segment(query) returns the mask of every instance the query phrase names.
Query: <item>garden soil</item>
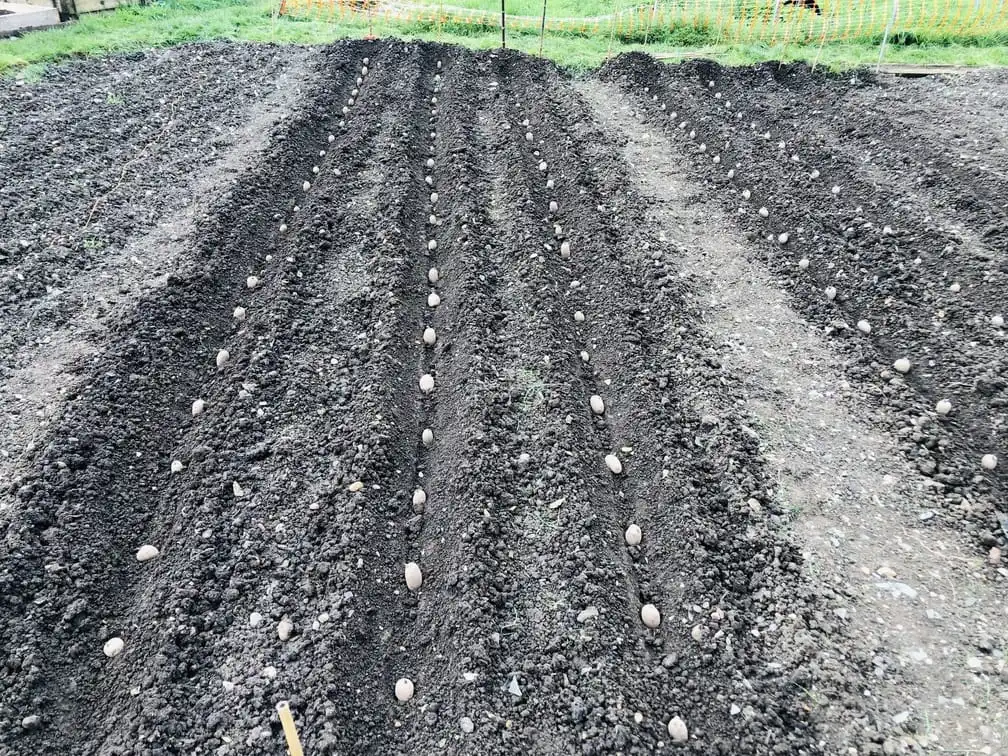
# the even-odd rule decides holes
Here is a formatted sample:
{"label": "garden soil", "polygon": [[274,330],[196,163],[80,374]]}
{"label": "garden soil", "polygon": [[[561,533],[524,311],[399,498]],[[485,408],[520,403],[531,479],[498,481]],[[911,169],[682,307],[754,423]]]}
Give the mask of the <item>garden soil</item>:
{"label": "garden soil", "polygon": [[[1008,370],[1008,234],[1006,126],[995,117],[1008,97],[1004,74],[907,81],[772,65],[730,71],[701,61],[674,68],[634,54],[577,81],[540,58],[397,41],[353,41],[320,48],[206,45],[56,65],[37,82],[0,82],[0,371],[3,430],[0,452],[0,754],[279,754],[286,748],[276,705],[288,700],[305,753],[866,754],[1008,750],[1005,567]],[[411,591],[403,576],[407,562],[419,565],[423,584]],[[413,683],[410,700],[396,699],[401,677]]]}

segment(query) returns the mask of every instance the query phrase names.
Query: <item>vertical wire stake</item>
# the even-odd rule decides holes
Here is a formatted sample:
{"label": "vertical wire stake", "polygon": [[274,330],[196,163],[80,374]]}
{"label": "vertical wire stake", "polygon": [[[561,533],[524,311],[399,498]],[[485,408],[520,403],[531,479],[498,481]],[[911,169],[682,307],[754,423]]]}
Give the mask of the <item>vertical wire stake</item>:
{"label": "vertical wire stake", "polygon": [[888,39],[895,22],[898,11],[898,0],[893,0],[893,11],[886,28],[884,34],[880,49],[880,54],[876,69],[876,74],[879,73],[882,62]]}
{"label": "vertical wire stake", "polygon": [[543,0],[543,10],[541,26],[540,39],[539,57],[543,57],[543,46],[545,26],[547,9],[547,0]]}
{"label": "vertical wire stake", "polygon": [[609,60],[612,56],[612,48],[615,35],[616,25],[616,5],[615,0],[613,0],[611,7],[611,31],[607,53],[606,59]]}
{"label": "vertical wire stake", "polygon": [[502,45],[502,49],[506,49],[506,29],[505,6],[505,0],[501,0],[501,25]]}
{"label": "vertical wire stake", "polygon": [[303,756],[303,752],[288,701],[282,701],[277,704],[277,710],[282,726],[290,756]]}

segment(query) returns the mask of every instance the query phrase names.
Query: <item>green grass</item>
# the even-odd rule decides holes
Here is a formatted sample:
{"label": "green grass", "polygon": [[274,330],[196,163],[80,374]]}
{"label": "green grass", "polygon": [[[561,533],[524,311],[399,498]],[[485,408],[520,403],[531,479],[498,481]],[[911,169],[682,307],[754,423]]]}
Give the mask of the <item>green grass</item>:
{"label": "green grass", "polygon": [[[876,22],[884,16],[885,0],[822,0],[823,18],[805,11],[785,11],[783,22],[769,23],[755,41],[740,41],[720,15],[713,15],[700,0],[661,2],[665,23],[649,29],[639,21],[624,21],[610,41],[611,27],[601,21],[599,33],[567,24],[564,29],[550,28],[545,40],[544,53],[569,69],[584,70],[599,66],[611,50],[612,54],[633,50],[680,55],[697,53],[734,66],[765,60],[814,61],[818,55],[822,24],[832,22],[830,36],[845,29],[830,11],[834,2],[864,13],[845,16],[848,34],[859,33],[856,41],[826,43],[818,63],[834,70],[876,63],[881,35]],[[213,40],[316,44],[341,38],[364,36],[368,31],[367,19],[351,14],[334,18],[288,15],[274,18],[275,3],[264,0],[168,0],[150,5],[126,7],[110,12],[89,14],[73,24],[0,41],[0,69],[31,82],[40,78],[46,64],[75,56],[147,49],[194,41]],[[966,30],[969,12],[975,0],[951,0],[963,20],[961,35],[950,34],[951,25],[930,25],[936,14],[948,7],[948,0],[916,0],[917,8],[898,26],[884,58],[889,62],[983,65],[1008,65],[1008,32],[980,28],[978,16]],[[376,35],[444,41],[487,50],[498,46],[500,31],[493,19],[481,25],[425,20],[384,20],[380,15],[372,28]],[[633,0],[548,0],[551,18],[596,15],[643,5]],[[530,22],[521,29],[509,29],[508,45],[532,54],[539,52],[538,29]],[[533,16],[542,13],[541,0],[508,0],[508,13]],[[496,7],[492,0],[451,0],[444,5],[487,10]],[[747,12],[758,0],[724,0],[741,4],[738,12]],[[438,0],[424,0],[436,12]],[[981,0],[983,8],[998,0]],[[759,0],[764,11],[771,0]],[[643,44],[646,33],[650,44]]]}

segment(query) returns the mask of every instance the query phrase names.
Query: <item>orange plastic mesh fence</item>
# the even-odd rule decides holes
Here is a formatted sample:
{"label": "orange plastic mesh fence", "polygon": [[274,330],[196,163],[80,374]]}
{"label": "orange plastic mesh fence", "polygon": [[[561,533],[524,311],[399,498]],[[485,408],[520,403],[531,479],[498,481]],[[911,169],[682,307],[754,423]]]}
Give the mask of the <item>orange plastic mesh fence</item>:
{"label": "orange plastic mesh fence", "polygon": [[[890,41],[898,36],[914,39],[966,39],[998,35],[1008,36],[1008,0],[801,0],[666,0],[657,4],[649,3],[597,17],[567,17],[547,15],[545,28],[548,33],[607,38],[614,33],[620,40],[690,45],[702,35],[704,40],[725,43],[812,43],[880,41],[887,31]],[[488,0],[479,8],[438,4],[374,0],[278,0],[280,14],[288,17],[322,19],[340,23],[439,26],[450,32],[452,26],[500,27],[500,6]],[[542,16],[506,14],[506,25],[518,32],[539,33]]]}

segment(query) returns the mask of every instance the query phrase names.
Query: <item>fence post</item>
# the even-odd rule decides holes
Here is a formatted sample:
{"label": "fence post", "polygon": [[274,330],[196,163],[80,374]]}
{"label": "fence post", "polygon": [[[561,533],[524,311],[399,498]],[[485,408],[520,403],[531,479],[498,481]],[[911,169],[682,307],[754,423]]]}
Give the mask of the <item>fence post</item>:
{"label": "fence post", "polygon": [[543,45],[545,28],[547,8],[547,0],[543,0],[543,7],[542,20],[540,34],[540,40],[539,57],[543,57]]}
{"label": "fence post", "polygon": [[893,10],[885,30],[880,49],[880,53],[876,70],[877,74],[880,70],[881,64],[883,59],[889,36],[894,25],[898,11],[899,0],[893,0]]}
{"label": "fence post", "polygon": [[654,0],[654,3],[652,7],[648,22],[647,29],[645,35],[644,43],[645,47],[648,45],[649,37],[654,18],[657,12],[658,4],[659,0]]}

